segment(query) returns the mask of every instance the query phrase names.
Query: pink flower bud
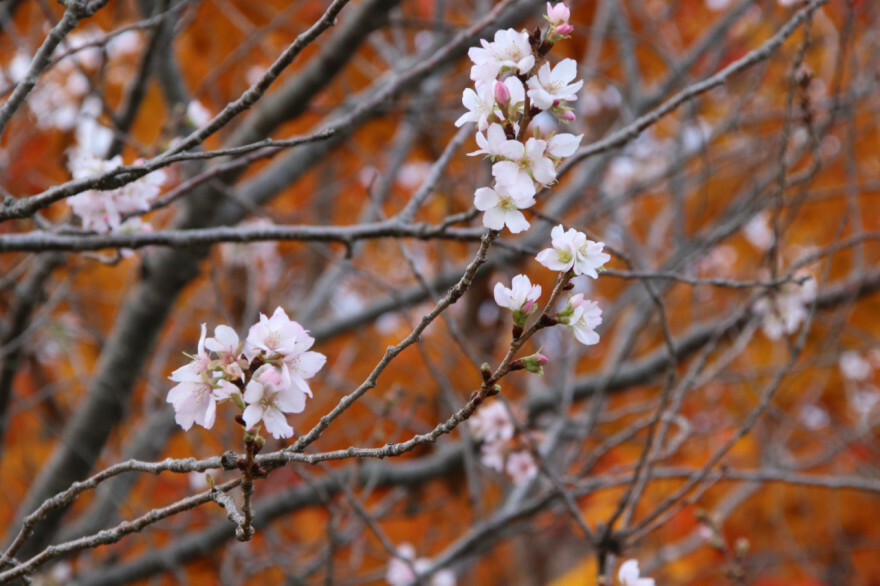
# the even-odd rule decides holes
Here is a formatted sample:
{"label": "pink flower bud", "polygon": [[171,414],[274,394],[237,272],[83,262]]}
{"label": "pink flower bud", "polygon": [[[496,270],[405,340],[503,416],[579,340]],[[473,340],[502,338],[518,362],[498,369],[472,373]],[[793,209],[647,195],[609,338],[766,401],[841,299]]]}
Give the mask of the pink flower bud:
{"label": "pink flower bud", "polygon": [[571,122],[575,120],[576,116],[574,112],[570,110],[563,110],[559,115],[559,119],[567,122]]}
{"label": "pink flower bud", "polygon": [[526,371],[543,376],[543,365],[547,363],[549,360],[545,355],[538,353],[521,359],[522,366]]}
{"label": "pink flower bud", "polygon": [[495,100],[498,105],[503,106],[507,105],[510,99],[510,93],[508,88],[505,83],[500,81],[496,81],[494,88],[494,94]]}
{"label": "pink flower bud", "polygon": [[554,23],[567,23],[570,17],[570,10],[564,3],[560,2],[553,6],[547,1],[547,16],[550,21]]}
{"label": "pink flower bud", "polygon": [[573,31],[573,26],[569,24],[560,24],[555,29],[555,34],[560,37],[564,37],[570,35]]}
{"label": "pink flower bud", "polygon": [[534,309],[536,304],[536,301],[532,299],[528,299],[524,304],[520,310],[522,314],[526,315],[530,315]]}

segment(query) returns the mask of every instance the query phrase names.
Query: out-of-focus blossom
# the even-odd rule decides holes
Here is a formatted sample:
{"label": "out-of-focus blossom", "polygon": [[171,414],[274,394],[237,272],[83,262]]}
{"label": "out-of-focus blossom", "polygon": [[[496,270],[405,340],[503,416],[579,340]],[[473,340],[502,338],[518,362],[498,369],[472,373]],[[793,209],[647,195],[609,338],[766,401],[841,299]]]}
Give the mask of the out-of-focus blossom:
{"label": "out-of-focus blossom", "polygon": [[488,404],[482,405],[471,417],[468,421],[469,426],[472,432],[477,438],[489,443],[508,440],[512,438],[514,433],[514,426],[505,407],[501,402],[496,400]]}
{"label": "out-of-focus blossom", "polygon": [[815,298],[816,290],[816,281],[810,277],[802,286],[797,283],[787,283],[781,286],[780,290],[758,300],[754,307],[755,313],[762,317],[762,329],[767,337],[773,340],[795,333],[808,314],[807,308]]}
{"label": "out-of-focus blossom", "polygon": [[655,586],[655,580],[650,578],[644,578],[640,577],[640,573],[638,561],[633,558],[622,563],[618,572],[618,577],[621,586]]}
{"label": "out-of-focus blossom", "polygon": [[860,381],[868,379],[873,373],[873,367],[859,352],[850,350],[841,353],[839,360],[840,373],[848,380]]}
{"label": "out-of-focus blossom", "polygon": [[[385,579],[392,586],[412,586],[417,583],[417,573],[422,574],[430,567],[431,561],[426,558],[415,559],[415,548],[407,543],[397,546],[397,552],[400,557],[394,557],[389,562]],[[429,586],[455,586],[456,582],[455,575],[451,570],[438,570],[426,581]]]}
{"label": "out-of-focus blossom", "polygon": [[527,483],[537,475],[538,469],[533,457],[529,452],[523,450],[511,453],[508,457],[505,467],[505,471],[515,484],[519,486]]}

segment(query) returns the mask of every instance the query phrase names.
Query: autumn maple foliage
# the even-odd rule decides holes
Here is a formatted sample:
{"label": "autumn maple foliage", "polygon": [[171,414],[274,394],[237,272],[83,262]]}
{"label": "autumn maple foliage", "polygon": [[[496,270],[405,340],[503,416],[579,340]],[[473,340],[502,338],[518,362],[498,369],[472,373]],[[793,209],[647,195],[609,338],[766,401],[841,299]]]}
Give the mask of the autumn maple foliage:
{"label": "autumn maple foliage", "polygon": [[0,584],[101,584],[617,584],[872,584],[880,581],[878,452],[880,337],[880,160],[877,156],[879,4],[860,0],[504,1],[303,0],[299,2],[220,0],[8,0],[0,7],[0,374]]}

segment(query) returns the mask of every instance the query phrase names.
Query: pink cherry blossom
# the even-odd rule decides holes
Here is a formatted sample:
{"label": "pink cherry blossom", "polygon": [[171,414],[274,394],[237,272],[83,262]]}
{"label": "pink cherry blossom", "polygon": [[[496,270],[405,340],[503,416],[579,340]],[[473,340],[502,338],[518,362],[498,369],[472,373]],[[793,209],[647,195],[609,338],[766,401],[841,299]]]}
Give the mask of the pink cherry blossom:
{"label": "pink cherry blossom", "polygon": [[514,427],[506,408],[500,401],[495,400],[487,405],[483,405],[471,417],[468,421],[469,427],[474,435],[485,442],[490,443],[498,441],[505,441],[513,437]]}
{"label": "pink cherry blossom", "polygon": [[526,451],[517,451],[509,454],[505,467],[505,471],[515,484],[519,486],[526,484],[537,475],[538,468],[531,454]]}
{"label": "pink cherry blossom", "polygon": [[264,423],[266,430],[276,438],[290,438],[293,434],[293,429],[287,422],[284,413],[298,413],[304,410],[306,400],[305,395],[291,384],[289,373],[286,369],[279,370],[270,365],[263,365],[247,384],[243,398],[247,405],[242,416],[248,429],[254,428],[260,421]]}
{"label": "pink cherry blossom", "polygon": [[549,2],[547,2],[547,18],[551,23],[555,25],[568,23],[570,16],[570,10],[564,3],[560,2],[554,6]]}
{"label": "pink cherry blossom", "polygon": [[238,361],[242,351],[242,345],[236,332],[230,327],[226,325],[218,325],[215,329],[215,336],[205,340],[205,347],[218,355],[221,367],[225,373],[233,378],[238,378],[244,381],[245,377],[241,364]]}

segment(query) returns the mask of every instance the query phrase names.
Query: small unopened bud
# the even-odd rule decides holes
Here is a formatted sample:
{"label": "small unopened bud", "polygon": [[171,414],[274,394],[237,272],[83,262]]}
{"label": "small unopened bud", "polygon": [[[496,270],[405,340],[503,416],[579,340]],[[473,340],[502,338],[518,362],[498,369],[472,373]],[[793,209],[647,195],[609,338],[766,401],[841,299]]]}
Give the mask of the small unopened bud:
{"label": "small unopened bud", "polygon": [[561,24],[555,28],[555,35],[559,37],[564,37],[570,35],[573,31],[573,26],[569,24]]}
{"label": "small unopened bud", "polygon": [[484,381],[488,381],[492,375],[491,366],[487,363],[483,363],[480,368],[481,375]]}
{"label": "small unopened bud", "polygon": [[532,299],[528,299],[523,305],[520,311],[526,315],[530,315],[534,310],[536,306],[536,300]]}
{"label": "small unopened bud", "polygon": [[496,103],[501,106],[505,106],[509,103],[510,97],[510,92],[506,84],[500,81],[496,81],[494,88],[494,95]]}
{"label": "small unopened bud", "polygon": [[546,356],[540,353],[537,353],[521,359],[522,364],[524,369],[534,374],[540,375],[544,375],[543,367],[549,360]]}
{"label": "small unopened bud", "polygon": [[501,391],[501,386],[497,384],[495,384],[490,390],[487,394],[487,396],[491,396],[499,394]]}
{"label": "small unopened bud", "polygon": [[558,117],[559,119],[565,122],[573,122],[576,118],[575,113],[571,110],[563,110]]}

